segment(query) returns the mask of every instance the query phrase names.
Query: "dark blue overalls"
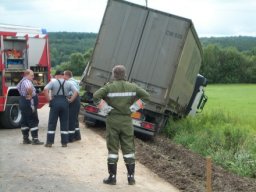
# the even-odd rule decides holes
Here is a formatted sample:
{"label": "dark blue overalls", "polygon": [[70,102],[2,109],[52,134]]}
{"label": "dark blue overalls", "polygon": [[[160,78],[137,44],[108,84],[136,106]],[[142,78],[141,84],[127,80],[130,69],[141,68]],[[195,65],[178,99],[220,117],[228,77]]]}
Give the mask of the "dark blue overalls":
{"label": "dark blue overalls", "polygon": [[25,98],[27,97],[23,96],[20,96],[19,99],[19,105],[21,112],[22,116],[21,121],[21,130],[23,135],[23,139],[26,140],[28,140],[29,136],[29,131],[31,131],[31,135],[33,139],[38,139],[38,127],[39,121],[37,111],[38,101],[38,97],[37,95],[32,98],[34,101],[34,111],[32,111],[31,105],[31,101]]}
{"label": "dark blue overalls", "polygon": [[81,136],[80,132],[79,123],[78,117],[80,109],[80,98],[78,95],[75,100],[71,103],[69,105],[69,142],[72,142],[77,140],[81,140]]}
{"label": "dark blue overalls", "polygon": [[[58,118],[60,118],[60,125],[61,137],[61,141],[62,145],[64,145],[68,143],[68,136],[69,138],[68,131],[68,125],[69,107],[69,103],[65,95],[64,88],[65,81],[63,81],[62,85],[61,83],[58,79],[60,86],[58,90],[56,95],[53,96],[53,98],[50,103],[50,110],[48,126],[47,139],[47,144],[53,144],[54,142],[55,134]],[[62,95],[58,94],[60,93],[60,90],[62,90]]]}

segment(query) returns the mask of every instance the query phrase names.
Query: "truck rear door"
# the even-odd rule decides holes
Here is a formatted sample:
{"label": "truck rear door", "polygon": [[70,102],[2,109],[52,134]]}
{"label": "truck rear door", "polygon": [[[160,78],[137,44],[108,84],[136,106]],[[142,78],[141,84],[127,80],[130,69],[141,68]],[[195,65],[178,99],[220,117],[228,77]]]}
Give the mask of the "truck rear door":
{"label": "truck rear door", "polygon": [[185,19],[181,19],[175,16],[158,12],[154,10],[150,10],[149,13],[140,44],[129,79],[147,90],[151,95],[151,101],[156,103],[165,105],[168,101],[168,89],[173,81],[174,76],[176,72],[177,65],[179,64],[179,58],[183,48],[184,40],[187,30],[189,26],[189,22]]}
{"label": "truck rear door", "polygon": [[111,77],[111,72],[113,67],[118,64],[121,64],[125,66],[127,70],[127,74],[129,74],[133,64],[138,47],[148,12],[147,10],[132,6],[133,5],[124,6],[122,2],[114,1],[116,2],[109,1],[109,3],[105,13],[103,22],[102,22],[98,38],[95,47],[93,56],[90,62],[90,67],[86,70],[88,70],[86,77],[86,82],[95,85],[101,86],[108,82]]}

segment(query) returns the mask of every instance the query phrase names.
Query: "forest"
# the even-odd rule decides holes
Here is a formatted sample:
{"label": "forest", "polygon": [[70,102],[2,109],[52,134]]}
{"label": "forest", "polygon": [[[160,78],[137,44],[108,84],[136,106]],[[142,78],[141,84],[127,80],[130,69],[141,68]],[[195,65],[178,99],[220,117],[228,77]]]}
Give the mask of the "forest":
{"label": "forest", "polygon": [[[256,83],[256,37],[240,36],[236,36],[234,37],[215,37],[205,38],[207,37],[200,38],[203,50],[203,62],[199,73],[203,75],[208,79],[209,83]],[[97,37],[97,33],[87,33],[65,32],[50,32],[49,35],[50,42],[51,62],[53,69],[69,69],[73,71],[74,75],[79,76],[83,73],[84,69],[90,58]]]}

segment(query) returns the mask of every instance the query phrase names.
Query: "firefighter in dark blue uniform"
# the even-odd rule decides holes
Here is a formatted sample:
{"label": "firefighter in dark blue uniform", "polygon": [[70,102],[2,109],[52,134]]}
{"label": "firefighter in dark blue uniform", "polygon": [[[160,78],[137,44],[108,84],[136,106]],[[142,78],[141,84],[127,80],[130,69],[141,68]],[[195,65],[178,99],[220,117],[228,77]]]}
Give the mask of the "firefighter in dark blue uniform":
{"label": "firefighter in dark blue uniform", "polygon": [[[56,71],[55,75],[55,79],[50,82],[45,86],[44,91],[46,98],[49,102],[50,110],[48,125],[47,140],[45,147],[51,147],[54,142],[56,127],[58,119],[59,117],[60,119],[61,141],[62,147],[67,147],[68,139],[69,135],[68,134],[68,123],[69,107],[69,103],[73,102],[77,96],[78,92],[74,85],[67,81],[65,81],[63,75],[64,75],[62,71]],[[70,98],[68,95],[70,91],[74,93],[73,94]],[[50,96],[49,91],[51,91],[51,95]]]}
{"label": "firefighter in dark blue uniform", "polygon": [[[39,122],[37,110],[38,102],[38,97],[36,93],[36,90],[32,82],[34,75],[33,71],[29,69],[28,69],[24,72],[24,76],[22,80],[18,83],[17,88],[19,92],[20,95],[19,100],[19,107],[21,111],[22,116],[21,123],[21,129],[23,136],[23,144],[26,144],[41,145],[45,143],[39,141],[38,136],[38,126]],[[29,131],[31,131],[32,141],[29,138]]]}
{"label": "firefighter in dark blue uniform", "polygon": [[94,93],[93,98],[96,104],[102,103],[102,99],[106,101],[109,106],[111,110],[108,114],[106,120],[106,137],[108,152],[108,167],[109,177],[103,180],[103,183],[107,184],[116,185],[116,174],[118,157],[119,145],[120,145],[126,165],[128,173],[128,184],[131,185],[135,184],[134,174],[135,170],[135,153],[134,136],[134,132],[131,115],[131,107],[136,100],[141,99],[146,102],[149,98],[149,95],[146,91],[135,84],[125,81],[125,67],[122,65],[118,65],[113,68],[112,74],[114,81],[105,85]]}
{"label": "firefighter in dark blue uniform", "polygon": [[[81,137],[79,125],[79,120],[78,118],[80,110],[80,96],[78,95],[75,100],[71,103],[69,105],[69,142],[73,142],[76,141],[81,140]],[[71,71],[67,70],[65,71],[64,72],[64,79],[73,84],[79,92],[80,88],[79,83],[76,79],[73,78],[73,75]],[[69,96],[73,96],[73,92],[71,92],[70,91]]]}

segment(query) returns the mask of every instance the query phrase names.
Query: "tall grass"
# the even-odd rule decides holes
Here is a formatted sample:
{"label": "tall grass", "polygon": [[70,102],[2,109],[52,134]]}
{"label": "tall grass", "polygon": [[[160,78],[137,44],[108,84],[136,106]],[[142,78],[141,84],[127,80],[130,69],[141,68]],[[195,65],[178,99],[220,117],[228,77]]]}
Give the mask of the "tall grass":
{"label": "tall grass", "polygon": [[196,152],[204,156],[211,156],[216,163],[242,176],[246,176],[256,178],[256,139],[255,118],[256,114],[254,110],[256,107],[256,85],[211,85],[207,87],[208,102],[203,112],[194,117],[188,117],[179,121],[170,120],[165,132],[169,137],[177,143],[181,144],[195,152]]}

